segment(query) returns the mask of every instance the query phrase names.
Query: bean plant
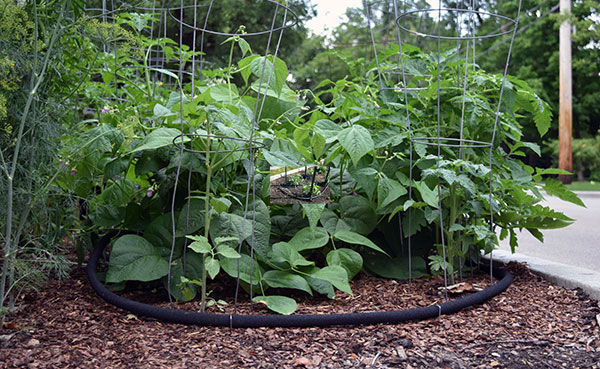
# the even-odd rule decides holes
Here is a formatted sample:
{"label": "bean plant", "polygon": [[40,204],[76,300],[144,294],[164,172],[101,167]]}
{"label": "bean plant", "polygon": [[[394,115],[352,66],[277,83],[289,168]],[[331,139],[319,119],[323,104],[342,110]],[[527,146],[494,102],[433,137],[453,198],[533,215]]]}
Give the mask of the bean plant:
{"label": "bean plant", "polygon": [[[522,142],[520,111],[532,113],[541,134],[549,123],[549,108],[525,83],[511,77],[507,80],[489,167],[489,149],[483,148],[444,149],[438,161],[437,148],[426,143],[435,139],[437,90],[431,76],[438,66],[436,58],[410,46],[390,48],[381,59],[382,67],[401,53],[413,68],[411,86],[430,86],[403,94],[403,86],[378,78],[374,64],[367,76],[351,76],[338,81],[323,80],[314,91],[293,91],[287,86],[288,70],[284,61],[272,55],[256,55],[242,32],[223,43],[230,51],[229,65],[219,69],[198,71],[191,77],[180,78],[175,71],[148,66],[148,50],[161,50],[169,60],[193,58],[192,52],[168,39],[149,40],[143,37],[144,17],[124,14],[112,34],[131,34],[146,53],[130,53],[123,37],[111,38],[109,50],[91,36],[80,41],[88,51],[89,74],[82,87],[81,103],[94,113],[83,122],[62,153],[63,166],[55,183],[83,199],[85,232],[93,233],[113,232],[105,283],[120,288],[128,281],[161,281],[170,298],[188,302],[200,293],[201,310],[218,305],[209,296],[211,286],[225,278],[239,278],[241,287],[257,302],[280,314],[294,313],[297,303],[287,295],[271,295],[269,290],[285,288],[312,295],[316,292],[333,299],[340,293],[352,293],[349,282],[365,268],[376,274],[392,278],[418,277],[444,270],[453,277],[472,253],[492,251],[500,238],[509,237],[513,250],[517,245],[515,230],[524,228],[541,239],[540,230],[566,226],[573,220],[540,204],[543,192],[580,204],[580,200],[554,180],[543,177],[560,171],[531,168],[518,159],[528,150],[540,153],[536,144]],[[490,141],[502,78],[458,60],[453,50],[446,51],[440,66],[443,86],[454,86],[465,66],[474,70],[467,81],[469,94],[450,87],[441,89],[444,137],[458,137],[457,124],[463,119],[465,135],[476,141]],[[327,166],[332,200],[329,204],[269,205],[270,166]],[[441,250],[440,228],[444,233],[447,246],[444,260]],[[260,120],[253,109],[264,95]],[[409,235],[414,242],[410,263],[407,248]],[[409,120],[414,141],[409,140]],[[248,142],[254,140],[252,152]]]}

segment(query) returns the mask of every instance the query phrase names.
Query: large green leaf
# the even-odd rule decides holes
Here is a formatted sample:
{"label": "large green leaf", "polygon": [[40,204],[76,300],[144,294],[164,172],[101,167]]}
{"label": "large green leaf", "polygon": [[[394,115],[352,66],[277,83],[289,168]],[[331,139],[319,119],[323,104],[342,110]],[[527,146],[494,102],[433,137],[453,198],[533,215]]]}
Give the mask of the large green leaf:
{"label": "large green leaf", "polygon": [[312,249],[316,249],[324,246],[328,243],[329,239],[328,233],[324,228],[320,227],[315,227],[313,230],[310,226],[299,230],[289,242],[289,245],[297,251]]}
{"label": "large green leaf", "polygon": [[352,226],[348,224],[337,216],[335,212],[327,208],[325,208],[321,216],[320,222],[330,235],[333,235],[336,231],[341,229],[346,230],[352,230]]}
{"label": "large green leaf", "polygon": [[549,105],[538,96],[535,93],[531,103],[532,107],[537,107],[537,109],[534,108],[534,121],[538,130],[541,138],[546,134],[550,127],[552,122],[552,112]]}
{"label": "large green leaf", "polygon": [[274,90],[278,95],[282,90],[289,73],[286,65],[280,58],[276,58],[274,64],[271,57],[259,57],[254,59],[250,63],[250,70],[257,78],[262,79],[262,90],[266,87],[269,80],[269,87]]}
{"label": "large green leaf", "polygon": [[124,235],[115,240],[111,252],[109,267],[106,276],[106,282],[112,283],[116,283],[129,280],[150,281],[158,279],[164,276],[168,273],[168,261],[160,256],[159,252],[155,247],[142,237],[137,235]]}
{"label": "large green leaf", "polygon": [[296,311],[297,307],[296,301],[291,298],[283,296],[271,295],[273,296],[257,296],[253,298],[253,302],[261,303],[265,305],[269,309],[275,312],[280,314],[287,315],[291,314]]}
{"label": "large green leaf", "polygon": [[379,172],[373,168],[367,167],[354,171],[350,170],[352,176],[358,183],[366,194],[369,199],[372,199],[374,193],[377,186],[377,181],[376,176]]}
{"label": "large green leaf", "polygon": [[407,189],[398,182],[392,179],[383,176],[379,179],[378,188],[378,209],[383,209],[384,208],[399,198],[407,193]]}
{"label": "large green leaf", "polygon": [[[269,154],[272,154],[270,158],[265,157],[271,165],[280,166],[296,166],[302,161],[302,157],[295,147],[291,142],[284,140],[279,139],[275,139],[272,144],[269,150]],[[286,154],[283,156],[279,154],[279,153]],[[272,164],[270,160],[274,160]]]}
{"label": "large green leaf", "polygon": [[360,254],[353,250],[344,248],[333,250],[328,253],[326,259],[329,266],[337,265],[343,267],[347,271],[348,275],[348,279],[350,280],[362,269],[363,263],[363,259]]}
{"label": "large green leaf", "polygon": [[324,152],[326,144],[326,142],[323,136],[317,133],[313,133],[313,135],[310,141],[314,160],[319,160],[321,156]]}
{"label": "large green leaf", "polygon": [[340,266],[335,265],[333,266],[328,266],[317,270],[311,273],[311,277],[318,279],[324,280],[330,283],[338,289],[349,294],[352,294],[352,291],[348,283],[348,275],[345,269]]}
{"label": "large green leaf", "polygon": [[[146,226],[142,236],[158,249],[163,257],[168,256],[172,245],[172,224],[171,213],[166,213],[152,220],[152,222]],[[178,257],[181,250],[176,246],[176,257]],[[182,244],[178,241],[178,245]],[[180,242],[183,239],[179,239]]]}
{"label": "large green leaf", "polygon": [[245,254],[242,254],[240,259],[235,259],[225,258],[220,260],[220,264],[222,268],[227,274],[233,278],[238,278],[238,264],[240,273],[239,276],[241,280],[249,284],[252,278],[252,284],[256,286],[261,280],[261,276],[264,272],[258,263],[253,263],[251,257]]}
{"label": "large green leaf", "polygon": [[412,208],[408,210],[408,215],[410,218],[402,222],[402,226],[403,232],[406,236],[412,236],[418,233],[423,227],[427,225],[427,221],[426,221],[424,213],[421,209],[416,208]]}
{"label": "large green leaf", "polygon": [[298,158],[294,157],[287,153],[279,151],[272,151],[263,150],[262,153],[266,161],[272,166],[298,166]]}
{"label": "large green leaf", "polygon": [[301,204],[305,215],[308,219],[309,223],[311,229],[315,230],[322,213],[325,208],[325,204]]}
{"label": "large green leaf", "polygon": [[96,127],[91,129],[83,134],[82,138],[87,146],[91,149],[92,152],[100,153],[105,152],[115,152],[120,147],[124,140],[123,134],[117,129],[107,124],[101,124]]}
{"label": "large green leaf", "polygon": [[424,202],[430,206],[434,208],[438,208],[439,204],[438,203],[439,196],[437,190],[432,190],[428,187],[426,183],[422,181],[414,181],[414,188],[418,190]]}
{"label": "large green leaf", "polygon": [[187,201],[180,213],[178,214],[176,231],[176,235],[178,238],[187,234],[194,234],[205,226],[204,209],[204,200],[195,198],[189,200],[189,213],[188,210],[188,204]]}
{"label": "large green leaf", "polygon": [[339,206],[341,217],[340,217],[344,222],[352,227],[352,230],[363,235],[368,235],[374,230],[377,224],[377,217],[371,203],[367,198],[360,196],[345,196],[340,199]]}
{"label": "large green leaf", "polygon": [[187,238],[192,240],[194,242],[191,242],[188,246],[190,249],[199,254],[203,254],[211,252],[212,248],[212,247],[209,241],[206,237],[199,235],[195,236],[188,236]]}
{"label": "large green leaf", "polygon": [[[182,288],[177,285],[181,284],[181,277],[183,276],[191,280],[201,280],[202,266],[202,256],[194,253],[188,253],[186,257],[185,275],[183,272],[183,260],[180,258],[173,260],[171,271],[171,295],[178,301],[190,301],[196,296],[197,290],[197,286],[191,283],[186,286],[187,290],[183,293]],[[167,275],[162,280],[166,290]]]}
{"label": "large green leaf", "polygon": [[168,108],[160,104],[156,104],[153,110],[154,114],[153,118],[156,119],[166,118],[167,117],[177,115]]}
{"label": "large green leaf", "polygon": [[210,279],[214,279],[218,274],[220,270],[220,265],[219,261],[211,256],[208,256],[205,260],[205,267],[207,271],[208,275]]}
{"label": "large green leaf", "polygon": [[102,199],[103,203],[108,204],[115,206],[124,206],[133,200],[136,191],[134,182],[126,178],[122,178],[108,186],[102,193]]}
{"label": "large green leaf", "polygon": [[138,176],[151,172],[158,172],[163,166],[162,161],[152,152],[149,151],[142,154],[135,164],[135,175]]}
{"label": "large green leaf", "polygon": [[221,84],[219,85],[215,85],[210,88],[210,96],[214,99],[219,102],[232,102],[239,97],[238,89],[236,85],[230,84]]}
{"label": "large green leaf", "polygon": [[530,183],[533,179],[532,175],[526,170],[523,163],[514,159],[505,159],[505,163],[509,168],[513,179],[518,185],[523,184]]}
{"label": "large green leaf", "polygon": [[117,207],[110,204],[103,204],[94,212],[90,214],[90,218],[95,226],[98,226],[102,228],[109,228],[121,224],[126,215],[126,209],[123,207]]}
{"label": "large green leaf", "polygon": [[[141,145],[132,150],[131,153],[139,152],[139,151],[155,149],[171,145],[173,145],[174,138],[181,134],[180,130],[173,128],[157,128],[145,137]],[[189,142],[189,137],[184,137],[183,142]],[[182,139],[177,139],[175,143],[180,143]]]}
{"label": "large green leaf", "polygon": [[552,196],[556,196],[562,200],[570,202],[577,205],[585,207],[585,205],[581,199],[573,192],[571,191],[559,181],[551,178],[548,178],[545,183],[544,188],[547,194]]}
{"label": "large green leaf", "polygon": [[276,239],[280,239],[286,237],[293,237],[297,232],[299,230],[306,227],[306,220],[299,214],[292,214],[288,215],[275,215],[271,217],[272,227],[272,234]]}
{"label": "large green leaf", "polygon": [[334,142],[337,138],[338,133],[343,129],[341,127],[330,120],[326,119],[322,119],[315,122],[314,131],[324,137],[326,143],[330,143]]}
{"label": "large green leaf", "polygon": [[308,293],[312,296],[312,291],[309,284],[306,279],[297,274],[289,272],[276,270],[271,270],[266,272],[263,276],[263,280],[271,287],[276,288],[289,288],[298,289],[304,291]]}
{"label": "large green leaf", "polygon": [[[223,213],[214,217],[211,222],[210,235],[213,240],[219,237],[235,237],[239,240],[246,240],[251,235],[252,229],[252,223],[251,219],[245,219],[240,215],[229,213]],[[237,249],[238,245],[235,241],[231,240],[226,242],[227,245]]]}
{"label": "large green leaf", "polygon": [[221,244],[217,246],[216,250],[216,254],[222,255],[224,258],[238,259],[241,257],[239,253],[229,246]]}
{"label": "large green leaf", "polygon": [[248,84],[249,78],[252,73],[252,72],[249,66],[250,66],[251,62],[260,57],[260,56],[256,55],[252,55],[242,59],[238,62],[238,66],[240,70],[240,73],[246,84]]}
{"label": "large green leaf", "polygon": [[[340,177],[340,170],[337,168],[332,168],[330,172],[329,183],[332,194],[336,197],[353,194],[356,182],[348,170],[344,170],[342,175]],[[340,187],[340,181],[341,183],[341,189]],[[340,195],[340,190],[342,191]]]}
{"label": "large green leaf", "polygon": [[[312,289],[320,294],[325,295],[331,299],[335,299],[335,291],[333,285],[328,281],[307,276],[306,279]],[[303,271],[309,275],[319,269],[316,267],[312,267],[308,269]]]}
{"label": "large green leaf", "polygon": [[129,170],[130,158],[128,157],[119,157],[112,160],[107,163],[104,168],[104,172],[105,178],[111,179],[118,176],[122,176],[127,173],[128,168]]}
{"label": "large green leaf", "polygon": [[[247,220],[251,226],[252,224],[252,209],[254,209],[254,243],[253,247],[255,252],[262,260],[266,260],[270,250],[269,242],[271,233],[271,219],[269,210],[266,204],[262,200],[257,198],[254,202],[249,204]],[[243,215],[243,211],[240,209],[235,211],[240,217]]]}
{"label": "large green leaf", "polygon": [[368,130],[360,125],[354,125],[344,129],[338,133],[338,140],[346,151],[350,156],[355,166],[357,165],[359,160],[366,154],[374,149],[374,143]]}
{"label": "large green leaf", "polygon": [[387,253],[375,244],[369,239],[362,235],[352,231],[344,230],[337,230],[333,236],[334,238],[351,244],[362,245],[387,255]]}
{"label": "large green leaf", "polygon": [[288,263],[291,267],[310,266],[314,265],[314,262],[308,261],[297,251],[289,244],[285,242],[278,242],[272,246],[271,260],[276,263]]}
{"label": "large green leaf", "polygon": [[210,199],[210,204],[211,208],[217,212],[219,214],[223,213],[229,209],[232,203],[229,199],[222,197],[214,197]]}

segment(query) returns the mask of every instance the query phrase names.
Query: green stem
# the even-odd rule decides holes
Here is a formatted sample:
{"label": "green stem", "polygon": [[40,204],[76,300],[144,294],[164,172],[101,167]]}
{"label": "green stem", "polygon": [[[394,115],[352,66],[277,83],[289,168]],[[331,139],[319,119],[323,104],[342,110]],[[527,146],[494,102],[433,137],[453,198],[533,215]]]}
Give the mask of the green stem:
{"label": "green stem", "polygon": [[[206,153],[205,157],[206,159],[205,163],[207,171],[205,202],[205,220],[204,235],[207,239],[209,237],[210,221],[210,194],[212,170],[211,155],[211,131],[209,122],[207,119],[207,138]],[[208,257],[208,252],[203,255],[202,281],[201,294],[201,312],[205,311],[207,295],[206,292],[207,272],[206,267],[206,261]]]}
{"label": "green stem", "polygon": [[339,188],[339,198],[342,198],[343,179],[343,170],[344,162],[343,157],[340,163],[339,180],[340,181]]}
{"label": "green stem", "polygon": [[232,89],[230,80],[231,78],[231,70],[233,54],[235,43],[235,41],[232,41],[230,51],[228,63],[227,79],[229,96],[229,103],[232,104],[232,98],[233,100],[232,93]]}
{"label": "green stem", "polygon": [[148,96],[150,100],[153,100],[154,96],[153,97],[154,93],[153,88],[151,88],[151,83],[150,79],[148,61],[152,46],[153,45],[149,46],[146,52],[144,59],[144,71],[146,82],[147,88],[146,86]]}
{"label": "green stem", "polygon": [[233,151],[232,151],[228,153],[222,158],[216,162],[210,165],[213,167],[218,167],[220,165],[233,154]]}

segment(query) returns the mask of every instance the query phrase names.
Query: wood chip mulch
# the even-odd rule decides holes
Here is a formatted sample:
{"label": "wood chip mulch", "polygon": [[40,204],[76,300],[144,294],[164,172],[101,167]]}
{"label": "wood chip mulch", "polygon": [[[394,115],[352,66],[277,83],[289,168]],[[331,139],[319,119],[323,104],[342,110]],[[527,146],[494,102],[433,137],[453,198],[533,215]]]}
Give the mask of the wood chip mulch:
{"label": "wood chip mulch", "polygon": [[[570,290],[555,286],[533,274],[523,265],[511,263],[508,267],[516,279],[507,291],[484,304],[438,319],[394,325],[321,328],[231,329],[168,324],[135,316],[106,303],[97,296],[90,286],[82,268],[74,268],[71,279],[51,282],[44,290],[26,297],[15,314],[11,315],[0,329],[0,368],[7,368],[357,368],[600,368],[600,304],[579,290]],[[414,281],[412,285],[362,275],[352,284],[354,296],[339,294],[335,301],[325,299],[299,300],[299,313],[358,311],[377,311],[427,305],[439,301],[441,280],[437,278]],[[485,284],[485,276],[467,278],[469,284]],[[255,313],[267,313],[255,306]],[[185,308],[194,308],[190,302]],[[241,304],[241,310],[250,308]]]}

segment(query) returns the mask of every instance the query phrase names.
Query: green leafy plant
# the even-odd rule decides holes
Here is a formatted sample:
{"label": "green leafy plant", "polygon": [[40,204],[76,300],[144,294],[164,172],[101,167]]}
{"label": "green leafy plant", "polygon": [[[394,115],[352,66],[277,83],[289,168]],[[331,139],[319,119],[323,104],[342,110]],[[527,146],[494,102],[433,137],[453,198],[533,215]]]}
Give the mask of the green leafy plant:
{"label": "green leafy plant", "polygon": [[[195,281],[195,285],[200,285],[202,289],[201,302],[201,311],[205,311],[207,294],[206,291],[206,279],[207,275],[214,280],[220,270],[220,266],[219,257],[230,259],[239,259],[242,257],[235,250],[225,243],[231,242],[238,243],[239,239],[235,237],[219,237],[215,238],[215,246],[213,247],[205,236],[185,236],[194,241],[188,247],[195,252],[203,256],[202,279],[199,281]],[[194,296],[190,294],[191,290],[189,286],[183,294],[190,301]]]}
{"label": "green leafy plant", "polygon": [[293,176],[288,178],[288,180],[292,185],[297,186],[301,185],[303,183],[304,179],[301,174],[297,174]]}
{"label": "green leafy plant", "polygon": [[315,184],[306,184],[302,186],[302,190],[304,194],[308,194],[312,193],[315,196],[317,196],[321,194],[321,189],[319,185]]}
{"label": "green leafy plant", "polygon": [[[365,79],[356,78],[322,82],[315,91],[292,91],[287,84],[289,72],[281,58],[256,55],[242,33],[223,42],[229,56],[227,67],[202,71],[202,79],[182,80],[170,71],[148,68],[148,51],[159,49],[170,58],[191,59],[192,52],[168,39],[146,40],[139,31],[149,19],[130,13],[119,20],[118,40],[127,33],[146,50],[141,55],[127,54],[128,45],[123,39],[110,55],[98,55],[101,44],[90,36],[79,43],[86,45],[88,75],[101,76],[101,80],[86,79],[82,105],[96,113],[83,120],[61,154],[63,163],[55,184],[84,199],[87,210],[83,225],[90,232],[111,229],[128,232],[112,239],[106,283],[160,280],[174,299],[186,301],[195,298],[200,287],[201,309],[221,302],[210,297],[206,281],[240,277],[240,285],[259,303],[276,312],[289,315],[298,308],[290,296],[270,294],[270,289],[288,289],[335,298],[336,290],[351,294],[350,281],[365,267],[385,277],[408,278],[407,265],[413,265],[412,277],[445,271],[454,276],[471,251],[491,250],[497,242],[490,217],[516,247],[516,229],[525,228],[539,237],[541,229],[566,226],[572,220],[538,204],[542,191],[577,203],[579,199],[559,184],[542,178],[557,171],[532,169],[518,159],[528,150],[539,152],[539,146],[522,141],[520,111],[531,113],[541,134],[547,129],[549,109],[525,83],[511,77],[506,85],[490,172],[488,148],[445,149],[439,159],[433,147],[422,143],[436,138],[435,122],[437,91],[434,87],[413,90],[406,102],[401,87],[383,80],[391,88],[381,91],[372,66]],[[469,65],[474,71],[467,80],[469,95],[463,96],[461,89],[442,89],[443,136],[456,138],[464,104],[464,134],[476,141],[490,140],[501,78]],[[333,202],[287,207],[268,205],[270,166],[307,166],[326,166]],[[433,85],[437,59],[407,44],[402,55],[415,69],[409,87]],[[451,51],[445,52],[440,75],[445,84],[453,85],[465,66]],[[316,195],[323,190],[298,174],[288,181]],[[410,235],[422,245],[408,260],[405,238]],[[394,60],[401,51],[392,46],[379,61]],[[412,133],[421,142],[410,145],[407,115],[407,103]],[[265,147],[250,154],[248,140],[258,141]],[[262,118],[255,121],[254,109],[261,102]],[[107,84],[120,82],[119,90],[107,89]],[[492,207],[489,196],[490,178],[492,182]],[[115,99],[107,104],[104,94]],[[413,167],[408,159],[413,149]],[[440,239],[442,225],[445,245]]]}
{"label": "green leafy plant", "polygon": [[[440,69],[442,86],[458,86],[463,82],[464,68],[470,68],[465,88],[444,88],[440,90],[442,122],[440,137],[454,139],[465,137],[473,141],[488,142],[494,147],[490,172],[488,146],[455,149],[445,146],[438,160],[436,145],[426,144],[437,142],[437,98],[437,58],[409,45],[403,45],[404,62],[411,67],[410,91],[406,102],[402,87],[383,80],[390,88],[379,93],[373,72],[365,81],[324,81],[320,86],[323,94],[332,95],[331,103],[321,105],[321,110],[329,112],[327,118],[305,122],[306,127],[322,134],[330,145],[325,162],[334,164],[337,170],[332,170],[332,193],[341,201],[346,195],[365,196],[375,210],[380,229],[390,231],[387,222],[401,223],[403,232],[394,237],[419,236],[419,232],[429,232],[437,236],[430,241],[434,249],[420,251],[423,256],[432,256],[430,266],[434,272],[444,264],[452,278],[473,250],[491,251],[497,243],[496,235],[491,230],[491,211],[496,225],[502,228],[501,237],[511,236],[511,244],[516,246],[516,228],[525,228],[541,239],[540,229],[568,226],[572,220],[537,204],[543,197],[539,189],[581,205],[580,200],[550,179],[543,181],[543,175],[560,172],[556,170],[538,170],[529,167],[519,160],[526,149],[540,154],[537,144],[522,142],[522,126],[518,119],[520,111],[530,113],[541,136],[547,131],[551,116],[550,108],[524,82],[511,77],[505,82],[504,97],[500,111],[497,135],[492,134],[503,77],[489,74],[456,58],[452,49],[442,54]],[[366,265],[377,272],[381,264],[382,274],[389,274],[388,262],[376,256]],[[379,68],[386,69],[385,60],[398,56],[399,46],[381,52]],[[391,244],[387,250],[395,258],[407,252]],[[413,146],[408,141],[407,103],[413,138],[417,140]],[[409,169],[407,157],[412,147],[415,165]],[[444,245],[438,236],[443,223]],[[507,215],[523,214],[513,222]],[[412,198],[408,198],[408,186],[413,187]],[[490,201],[499,207],[490,210]],[[374,72],[376,66],[373,61],[370,67]],[[412,170],[413,183],[408,182]],[[533,195],[524,195],[529,190]],[[407,263],[398,260],[398,265]]]}
{"label": "green leafy plant", "polygon": [[[0,325],[4,320],[5,314],[13,310],[20,294],[30,288],[39,288],[52,270],[64,278],[70,265],[63,256],[60,244],[67,235],[68,228],[75,222],[73,215],[69,208],[73,203],[52,185],[57,173],[54,169],[56,154],[60,145],[58,138],[62,133],[61,123],[65,121],[64,115],[72,106],[67,100],[72,91],[71,86],[61,85],[60,62],[66,53],[65,34],[75,28],[71,13],[77,3],[44,3],[1,0],[0,5],[0,98],[0,186],[3,190],[0,196],[0,220],[2,252],[0,278]],[[64,87],[59,93],[53,94],[59,86]]]}

